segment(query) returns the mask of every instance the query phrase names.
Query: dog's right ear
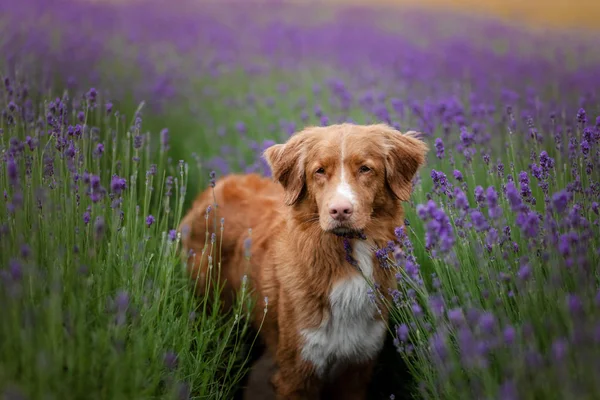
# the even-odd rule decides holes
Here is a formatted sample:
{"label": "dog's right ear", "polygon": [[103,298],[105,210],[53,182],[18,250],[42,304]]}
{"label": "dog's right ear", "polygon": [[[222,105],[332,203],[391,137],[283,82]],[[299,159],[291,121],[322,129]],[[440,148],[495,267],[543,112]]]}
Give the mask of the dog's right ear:
{"label": "dog's right ear", "polygon": [[291,206],[299,201],[305,189],[305,173],[303,164],[304,158],[303,147],[300,141],[293,138],[284,144],[276,144],[271,146],[264,151],[263,155],[270,167],[272,172],[273,178],[281,184],[285,190],[284,201],[286,205]]}

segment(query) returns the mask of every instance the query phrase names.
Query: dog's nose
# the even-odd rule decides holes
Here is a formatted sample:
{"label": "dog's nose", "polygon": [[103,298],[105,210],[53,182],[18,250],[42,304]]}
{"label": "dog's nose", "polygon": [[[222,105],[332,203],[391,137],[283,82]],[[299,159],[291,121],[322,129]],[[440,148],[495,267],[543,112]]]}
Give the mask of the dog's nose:
{"label": "dog's nose", "polygon": [[338,201],[330,205],[329,209],[329,213],[334,220],[342,221],[347,219],[351,216],[353,212],[353,208],[352,204],[348,201]]}

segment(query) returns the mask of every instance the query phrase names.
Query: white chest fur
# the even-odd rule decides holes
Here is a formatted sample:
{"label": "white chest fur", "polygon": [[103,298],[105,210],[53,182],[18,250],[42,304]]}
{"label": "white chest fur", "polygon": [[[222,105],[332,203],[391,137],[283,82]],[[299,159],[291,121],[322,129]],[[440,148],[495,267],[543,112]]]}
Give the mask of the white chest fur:
{"label": "white chest fur", "polygon": [[329,294],[329,306],[328,315],[317,329],[306,329],[300,332],[305,339],[301,354],[303,358],[313,364],[318,375],[322,377],[326,374],[334,374],[338,364],[342,362],[359,362],[371,359],[377,354],[383,345],[386,327],[384,322],[375,319],[376,307],[369,296],[370,282],[373,278],[373,252],[364,241],[356,241],[354,245],[354,250],[353,254],[364,276],[355,273],[347,279],[337,282]]}

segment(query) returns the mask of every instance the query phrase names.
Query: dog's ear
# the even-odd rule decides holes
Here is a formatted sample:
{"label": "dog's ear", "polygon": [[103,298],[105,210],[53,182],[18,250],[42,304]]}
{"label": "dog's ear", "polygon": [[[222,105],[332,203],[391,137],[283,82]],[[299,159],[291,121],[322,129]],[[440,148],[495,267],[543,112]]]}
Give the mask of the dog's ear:
{"label": "dog's ear", "polygon": [[386,183],[396,197],[402,201],[409,201],[412,190],[412,181],[418,170],[425,162],[427,153],[429,149],[426,143],[419,138],[420,133],[413,131],[402,133],[386,125],[379,125],[378,130],[383,134],[386,144],[382,147],[386,150],[385,161],[385,175]]}
{"label": "dog's ear", "polygon": [[271,146],[264,151],[263,155],[270,167],[272,172],[273,178],[281,184],[285,190],[284,201],[286,205],[291,206],[299,201],[305,189],[304,153],[302,143],[297,137],[292,137],[286,144],[276,144]]}

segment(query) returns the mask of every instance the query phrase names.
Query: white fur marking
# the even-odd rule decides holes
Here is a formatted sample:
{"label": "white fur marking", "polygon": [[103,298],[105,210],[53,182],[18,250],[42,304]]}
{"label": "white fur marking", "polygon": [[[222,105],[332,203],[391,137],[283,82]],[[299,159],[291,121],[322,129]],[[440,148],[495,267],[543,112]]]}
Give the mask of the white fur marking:
{"label": "white fur marking", "polygon": [[349,200],[352,205],[355,205],[356,200],[355,195],[351,187],[346,180],[345,175],[344,161],[345,157],[344,152],[344,147],[345,141],[343,136],[341,146],[341,152],[340,169],[341,173],[340,182],[337,188],[337,193]]}
{"label": "white fur marking", "polygon": [[369,296],[370,283],[373,279],[373,252],[365,242],[357,241],[355,245],[353,254],[364,276],[357,274],[353,274],[349,277],[336,283],[330,292],[328,313],[329,317],[324,319],[318,328],[301,330],[301,334],[305,340],[301,354],[304,359],[311,362],[314,366],[317,374],[321,377],[335,374],[341,362],[347,361],[354,362],[366,361],[374,358],[381,349],[384,341],[386,326],[384,322],[376,319],[377,310],[375,305]]}

